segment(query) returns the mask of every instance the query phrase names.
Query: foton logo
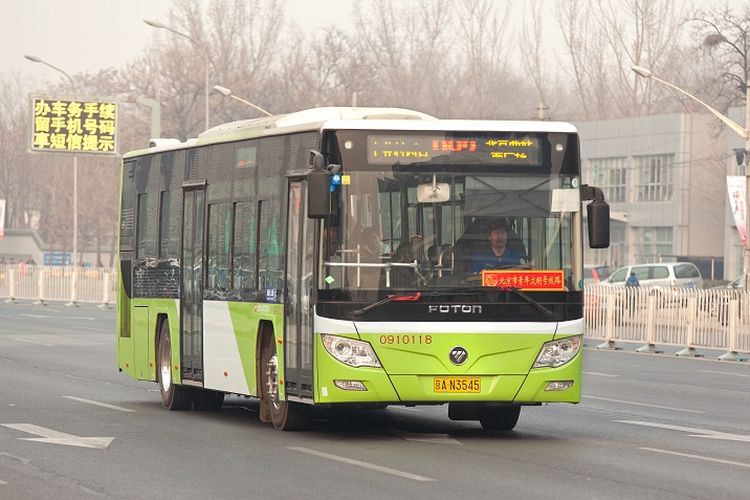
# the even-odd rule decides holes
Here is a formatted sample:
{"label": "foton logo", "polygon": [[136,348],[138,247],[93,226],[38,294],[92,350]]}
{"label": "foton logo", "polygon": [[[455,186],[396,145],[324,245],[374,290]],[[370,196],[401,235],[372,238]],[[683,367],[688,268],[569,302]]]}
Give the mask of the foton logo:
{"label": "foton logo", "polygon": [[428,305],[428,313],[455,314],[482,314],[482,305],[453,304],[442,304],[440,305]]}

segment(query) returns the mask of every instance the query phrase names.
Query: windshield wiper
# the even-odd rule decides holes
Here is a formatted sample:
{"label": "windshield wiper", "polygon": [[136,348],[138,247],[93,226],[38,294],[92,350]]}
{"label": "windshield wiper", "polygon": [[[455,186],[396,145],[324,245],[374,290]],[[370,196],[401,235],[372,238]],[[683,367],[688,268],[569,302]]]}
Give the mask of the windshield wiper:
{"label": "windshield wiper", "polygon": [[352,311],[352,315],[357,317],[371,310],[379,307],[390,302],[414,302],[418,301],[423,297],[434,297],[450,295],[475,295],[483,292],[484,289],[467,290],[464,288],[459,289],[451,289],[436,291],[430,291],[429,293],[421,292],[416,292],[412,294],[391,294],[380,300],[367,305],[361,308]]}
{"label": "windshield wiper", "polygon": [[417,292],[411,295],[403,294],[394,294],[386,296],[385,298],[358,309],[352,311],[352,316],[360,316],[365,313],[380,306],[393,301],[402,302],[414,302],[420,300],[422,294],[421,292]]}
{"label": "windshield wiper", "polygon": [[[431,291],[428,293],[420,292],[416,292],[412,294],[391,294],[382,299],[351,312],[352,316],[358,317],[385,304],[392,302],[415,302],[424,297],[435,297],[453,295],[459,295],[463,296],[480,294],[492,289],[484,288],[475,288],[467,290],[466,288],[455,288],[436,291]],[[548,319],[554,319],[555,313],[547,308],[518,288],[503,288],[498,291],[514,292],[540,312]]]}
{"label": "windshield wiper", "polygon": [[511,287],[507,288],[503,288],[500,290],[507,291],[511,291],[518,295],[540,312],[548,319],[553,319],[555,315],[553,312],[528,295],[519,288],[514,288]]}

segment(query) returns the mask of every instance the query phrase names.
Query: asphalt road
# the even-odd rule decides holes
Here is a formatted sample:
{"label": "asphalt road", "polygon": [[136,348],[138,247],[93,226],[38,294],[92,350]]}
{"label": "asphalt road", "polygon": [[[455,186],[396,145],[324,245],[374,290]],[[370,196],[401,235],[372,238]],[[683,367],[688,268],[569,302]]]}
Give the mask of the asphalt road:
{"label": "asphalt road", "polygon": [[510,433],[486,433],[478,423],[449,421],[446,406],[323,413],[309,432],[282,433],[258,421],[258,401],[230,397],[219,412],[169,412],[162,409],[155,383],[136,382],[117,371],[114,356],[114,311],[88,307],[38,306],[0,303],[0,498],[260,498],[264,499],[401,498],[631,498],[635,499],[750,498],[750,364],[627,352],[585,351],[583,404],[524,408],[517,429]]}

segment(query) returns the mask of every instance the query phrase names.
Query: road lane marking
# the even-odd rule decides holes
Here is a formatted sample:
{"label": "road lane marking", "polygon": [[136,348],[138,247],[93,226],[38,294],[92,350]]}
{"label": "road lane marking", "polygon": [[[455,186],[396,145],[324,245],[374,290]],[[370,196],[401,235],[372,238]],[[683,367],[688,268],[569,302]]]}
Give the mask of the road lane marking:
{"label": "road lane marking", "polygon": [[741,435],[721,432],[707,429],[679,426],[654,422],[619,420],[614,420],[614,422],[671,430],[689,433],[687,437],[696,437],[712,439],[727,440],[745,442],[750,442],[750,435]]}
{"label": "road lane marking", "polygon": [[695,410],[691,410],[679,408],[657,405],[636,402],[616,399],[599,397],[587,395],[583,395],[583,399],[588,399],[604,401],[647,407],[669,410],[674,411],[692,413],[699,414],[703,414],[706,412]]}
{"label": "road lane marking", "polygon": [[384,473],[393,475],[407,479],[423,482],[437,481],[435,479],[385,467],[370,463],[339,456],[323,452],[302,447],[287,447],[287,449],[332,460]]}
{"label": "road lane marking", "polygon": [[118,406],[96,401],[78,397],[72,396],[62,396],[60,397],[72,400],[97,406],[114,410],[125,412],[136,412],[136,410],[126,408]]}
{"label": "road lane marking", "polygon": [[721,371],[703,370],[700,371],[706,373],[718,374],[731,375],[741,377],[750,377],[750,375],[738,373]]}
{"label": "road lane marking", "polygon": [[24,317],[25,317],[37,319],[58,319],[51,316],[34,314],[21,313],[17,316]]}
{"label": "road lane marking", "polygon": [[48,347],[56,347],[56,344],[50,344],[31,340],[19,338],[17,337],[10,337],[11,339],[19,342]]}
{"label": "road lane marking", "polygon": [[2,480],[0,480],[0,485],[7,485],[8,483]]}
{"label": "road lane marking", "polygon": [[30,434],[41,436],[41,438],[18,438],[22,440],[62,445],[100,449],[106,449],[114,439],[114,437],[83,437],[65,433],[27,423],[15,423],[11,424],[0,424],[2,426]]}
{"label": "road lane marking", "polygon": [[638,449],[642,450],[671,455],[718,463],[730,465],[747,468],[750,468],[750,464],[739,462],[715,458],[692,454],[646,447],[639,447]]}
{"label": "road lane marking", "polygon": [[598,372],[583,372],[584,375],[591,375],[605,377],[609,377],[613,378],[615,377],[619,377],[619,375],[606,373]]}

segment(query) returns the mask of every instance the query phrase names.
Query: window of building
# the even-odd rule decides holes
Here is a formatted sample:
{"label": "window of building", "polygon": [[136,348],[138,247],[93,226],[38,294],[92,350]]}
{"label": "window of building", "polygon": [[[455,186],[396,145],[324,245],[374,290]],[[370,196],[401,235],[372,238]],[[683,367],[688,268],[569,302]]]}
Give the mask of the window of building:
{"label": "window of building", "polygon": [[635,229],[634,245],[635,251],[635,259],[637,263],[642,263],[659,261],[664,256],[671,256],[673,253],[673,228],[669,227],[641,227]]}
{"label": "window of building", "polygon": [[626,194],[627,180],[626,157],[617,157],[615,158],[607,158],[593,159],[589,160],[592,179],[591,183],[596,186],[600,187],[604,192],[606,198],[609,203],[627,202]]}
{"label": "window of building", "polygon": [[641,202],[660,201],[673,201],[673,155],[663,155],[643,156],[633,157],[638,174],[636,190],[637,194],[637,201]]}

